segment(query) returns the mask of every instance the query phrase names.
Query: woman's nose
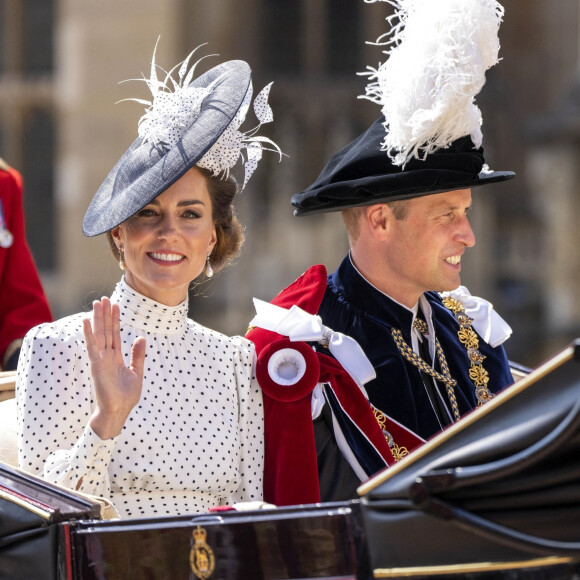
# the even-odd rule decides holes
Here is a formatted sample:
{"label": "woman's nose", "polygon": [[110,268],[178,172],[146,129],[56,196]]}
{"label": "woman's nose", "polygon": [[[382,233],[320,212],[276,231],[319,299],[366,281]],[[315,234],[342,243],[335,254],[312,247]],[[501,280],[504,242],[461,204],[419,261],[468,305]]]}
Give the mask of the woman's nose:
{"label": "woman's nose", "polygon": [[177,225],[175,220],[170,216],[163,216],[159,224],[158,231],[159,236],[164,239],[173,236],[177,234]]}

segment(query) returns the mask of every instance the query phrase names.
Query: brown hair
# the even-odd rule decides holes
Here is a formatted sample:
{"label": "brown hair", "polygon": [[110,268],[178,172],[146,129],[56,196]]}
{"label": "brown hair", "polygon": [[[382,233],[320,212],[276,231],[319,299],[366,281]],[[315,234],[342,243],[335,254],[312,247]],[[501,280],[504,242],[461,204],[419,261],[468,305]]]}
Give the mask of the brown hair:
{"label": "brown hair", "polygon": [[362,214],[366,208],[366,206],[360,206],[356,207],[352,207],[344,209],[341,212],[342,218],[346,228],[348,235],[351,240],[356,240],[360,233],[360,218]]}
{"label": "brown hair", "polygon": [[218,271],[228,265],[234,258],[239,251],[244,241],[244,233],[243,228],[236,216],[233,200],[238,190],[238,184],[235,178],[231,175],[227,177],[214,176],[210,170],[197,168],[206,179],[207,188],[212,202],[212,217],[216,230],[217,240],[210,256],[210,262],[214,271]]}
{"label": "brown hair", "polygon": [[[216,230],[217,241],[210,255],[210,261],[212,269],[217,272],[229,264],[234,258],[242,246],[244,239],[244,231],[235,214],[235,209],[232,204],[234,198],[238,190],[238,184],[235,178],[230,175],[224,178],[213,175],[211,171],[196,167],[199,172],[204,176],[212,205],[212,217]],[[106,237],[115,260],[120,260],[119,251],[113,239],[111,231],[107,231]]]}
{"label": "brown hair", "polygon": [[[342,217],[350,239],[354,241],[357,239],[360,233],[360,218],[368,206],[358,206],[344,209],[341,211]],[[407,215],[408,205],[407,200],[397,200],[395,201],[385,202],[391,209],[396,220],[404,220]]]}

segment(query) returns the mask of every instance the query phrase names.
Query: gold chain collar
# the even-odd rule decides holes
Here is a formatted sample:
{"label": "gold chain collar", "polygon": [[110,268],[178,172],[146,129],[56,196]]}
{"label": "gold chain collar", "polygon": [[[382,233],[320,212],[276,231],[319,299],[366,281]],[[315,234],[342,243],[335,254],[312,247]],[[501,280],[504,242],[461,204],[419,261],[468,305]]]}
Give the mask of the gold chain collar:
{"label": "gold chain collar", "polygon": [[[455,422],[460,419],[460,415],[457,400],[455,394],[455,387],[457,383],[451,376],[448,365],[439,341],[435,337],[435,351],[441,368],[441,372],[436,371],[425,361],[406,343],[400,330],[392,328],[391,333],[396,344],[400,352],[405,359],[421,371],[429,375],[444,384]],[[429,334],[428,327],[425,321],[416,318],[412,326],[420,331],[426,338]]]}
{"label": "gold chain collar", "polygon": [[382,411],[371,404],[371,408],[379,426],[389,446],[395,462],[397,462],[405,456],[409,454],[409,450],[405,446],[400,446],[395,442],[393,437],[386,428],[386,423],[387,419]]}
{"label": "gold chain collar", "polygon": [[[438,340],[435,338],[435,344],[436,352],[442,371],[441,373],[436,371],[418,355],[412,349],[405,341],[400,330],[392,328],[391,332],[395,342],[400,352],[405,359],[423,372],[442,382],[445,386],[449,401],[450,402],[455,420],[459,420],[460,416],[454,389],[456,382],[451,376],[442,348]],[[386,423],[387,419],[384,413],[376,407],[371,405],[373,413],[387,441],[396,463],[409,454],[409,450],[403,446],[399,446],[386,428]],[[426,338],[429,334],[427,322],[416,318],[413,324],[414,328],[418,329]]]}
{"label": "gold chain collar", "polygon": [[479,406],[490,400],[494,396],[488,388],[489,379],[489,375],[482,363],[486,357],[479,352],[479,338],[472,327],[472,319],[465,313],[465,309],[462,303],[457,299],[450,297],[445,297],[442,304],[451,311],[459,325],[458,336],[459,340],[466,348],[470,363],[469,376],[475,387],[475,393]]}
{"label": "gold chain collar", "polygon": [[[458,336],[460,341],[466,348],[471,365],[469,371],[469,375],[475,386],[475,394],[480,406],[495,396],[488,390],[489,375],[482,363],[486,357],[479,352],[479,339],[472,327],[472,320],[465,312],[463,304],[455,298],[447,297],[443,299],[443,305],[452,312],[459,325]],[[435,350],[442,372],[437,372],[416,353],[412,349],[405,341],[400,330],[391,328],[392,335],[397,346],[403,357],[421,371],[428,374],[445,385],[455,420],[459,420],[460,416],[454,390],[456,382],[451,376],[440,342],[435,337]],[[396,463],[409,453],[408,448],[397,445],[392,436],[386,429],[386,417],[381,410],[371,405],[375,417],[389,445]],[[427,323],[423,320],[415,318],[412,326],[420,331],[426,338],[429,333]]]}

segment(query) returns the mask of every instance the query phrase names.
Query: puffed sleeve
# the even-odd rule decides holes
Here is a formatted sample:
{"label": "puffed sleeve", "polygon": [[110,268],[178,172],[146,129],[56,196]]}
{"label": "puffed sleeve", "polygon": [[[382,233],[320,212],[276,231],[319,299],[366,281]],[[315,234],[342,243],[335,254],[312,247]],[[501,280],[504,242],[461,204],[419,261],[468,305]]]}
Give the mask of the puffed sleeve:
{"label": "puffed sleeve", "polygon": [[85,350],[81,327],[81,314],[55,323],[37,326],[27,333],[24,340],[18,366],[16,389],[18,428],[18,455],[20,468],[50,481],[72,489],[103,497],[110,497],[108,468],[116,439],[102,440],[87,426],[95,406],[95,400],[88,358]]}
{"label": "puffed sleeve", "polygon": [[238,425],[240,444],[240,484],[228,502],[233,503],[262,500],[263,492],[264,446],[262,393],[255,375],[256,354],[253,343],[242,337],[235,337],[231,339],[237,347],[237,355],[235,359],[235,367],[238,395],[239,408],[238,413]]}

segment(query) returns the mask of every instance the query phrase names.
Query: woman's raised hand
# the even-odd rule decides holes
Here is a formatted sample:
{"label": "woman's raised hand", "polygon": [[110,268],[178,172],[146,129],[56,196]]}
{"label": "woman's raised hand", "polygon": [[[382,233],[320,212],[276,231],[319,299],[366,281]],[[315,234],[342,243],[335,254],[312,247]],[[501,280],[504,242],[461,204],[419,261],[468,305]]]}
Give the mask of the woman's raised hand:
{"label": "woman's raised hand", "polygon": [[93,321],[83,319],[83,328],[96,394],[97,406],[90,420],[90,426],[101,439],[108,439],[119,435],[128,416],[140,399],[142,386],[145,355],[145,338],[140,337],[135,340],[132,346],[130,363],[128,367],[124,363],[121,347],[119,306],[110,302],[108,297],[93,302]]}

